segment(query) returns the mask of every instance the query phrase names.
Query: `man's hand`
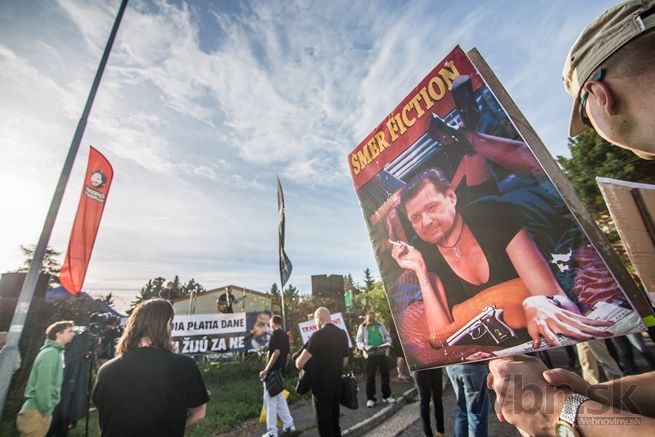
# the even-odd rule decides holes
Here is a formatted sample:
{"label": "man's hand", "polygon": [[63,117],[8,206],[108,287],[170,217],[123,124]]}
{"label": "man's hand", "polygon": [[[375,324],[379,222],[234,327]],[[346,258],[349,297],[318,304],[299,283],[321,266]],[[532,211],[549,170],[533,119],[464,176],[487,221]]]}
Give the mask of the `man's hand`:
{"label": "man's hand", "polygon": [[572,392],[586,395],[591,397],[589,393],[590,384],[577,374],[561,368],[556,368],[554,369],[550,369],[543,372],[543,379],[549,384],[559,388],[569,388]]}
{"label": "man's hand", "polygon": [[508,422],[518,428],[522,435],[539,436],[555,436],[555,426],[565,399],[571,391],[567,389],[558,389],[547,383],[542,374],[547,368],[539,359],[523,355],[493,360],[489,362],[490,373],[487,382],[488,388],[494,390],[497,397],[494,408],[499,420]]}
{"label": "man's hand", "polygon": [[266,370],[263,370],[259,372],[259,376],[260,380],[264,381],[265,380],[268,373]]}

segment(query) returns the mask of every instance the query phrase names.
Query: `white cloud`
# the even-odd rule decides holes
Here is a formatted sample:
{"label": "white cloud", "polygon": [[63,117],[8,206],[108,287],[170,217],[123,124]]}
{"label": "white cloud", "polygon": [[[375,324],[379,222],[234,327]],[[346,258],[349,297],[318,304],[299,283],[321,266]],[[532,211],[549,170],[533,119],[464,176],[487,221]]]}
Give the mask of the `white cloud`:
{"label": "white cloud", "polygon": [[[193,277],[211,287],[233,282],[266,290],[277,278],[277,217],[274,176],[280,174],[287,199],[287,248],[295,267],[291,282],[309,291],[309,274],[351,272],[357,277],[366,266],[376,269],[346,165],[346,154],[387,115],[421,78],[458,42],[466,49],[477,46],[549,145],[563,143],[569,101],[558,80],[563,54],[583,23],[599,12],[610,0],[562,7],[561,3],[505,1],[494,7],[470,1],[453,4],[429,2],[389,3],[351,2],[177,2],[137,0],[129,4],[95,102],[51,242],[59,251],[66,247],[89,143],[99,148],[113,163],[116,174],[87,280],[90,290],[137,291],[151,276],[180,274],[185,280]],[[35,242],[118,7],[118,1],[63,1],[40,4],[36,14],[30,2],[3,2],[0,7],[0,196],[13,213],[0,230],[0,268],[12,268],[21,263],[17,245]]]}

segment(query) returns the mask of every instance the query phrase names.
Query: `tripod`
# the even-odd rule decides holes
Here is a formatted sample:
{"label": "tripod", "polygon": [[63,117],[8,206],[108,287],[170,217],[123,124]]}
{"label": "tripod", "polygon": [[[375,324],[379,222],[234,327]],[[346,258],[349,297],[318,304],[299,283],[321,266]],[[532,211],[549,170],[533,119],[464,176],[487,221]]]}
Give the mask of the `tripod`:
{"label": "tripod", "polygon": [[91,400],[91,391],[93,376],[93,371],[97,369],[97,353],[99,336],[97,330],[92,328],[88,331],[88,342],[89,346],[85,355],[85,359],[89,362],[86,392],[86,407],[85,430],[85,437],[88,437],[89,425],[89,418],[90,414],[89,412]]}

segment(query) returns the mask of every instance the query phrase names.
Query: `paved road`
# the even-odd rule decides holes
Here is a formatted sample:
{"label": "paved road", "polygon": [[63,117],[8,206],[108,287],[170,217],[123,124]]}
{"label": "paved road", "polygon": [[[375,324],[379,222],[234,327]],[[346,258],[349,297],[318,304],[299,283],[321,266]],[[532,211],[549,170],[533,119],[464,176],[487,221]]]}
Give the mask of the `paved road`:
{"label": "paved road", "polygon": [[[419,412],[418,398],[408,403],[401,409],[381,424],[364,435],[368,437],[392,437],[401,436],[406,437],[423,435]],[[444,382],[445,386],[442,399],[444,407],[445,425],[446,435],[452,435],[455,412],[455,395],[444,371]],[[520,435],[514,427],[506,423],[499,422],[495,414],[490,411],[488,435],[492,437],[499,436],[506,437],[519,437]],[[549,355],[555,367],[562,367],[580,373],[580,368],[567,368],[568,358],[563,348],[549,350]],[[634,351],[636,362],[642,371],[648,369],[647,363],[638,352]],[[655,345],[647,338],[647,346],[655,353]],[[437,431],[434,425],[434,418],[432,415],[433,431]]]}
{"label": "paved road", "polygon": [[[419,403],[417,397],[413,402],[409,403],[379,426],[364,435],[368,437],[422,436],[423,434],[419,411]],[[456,406],[455,396],[448,380],[444,389],[442,398],[444,409],[446,435],[452,435]],[[490,413],[488,436],[520,437],[520,435],[513,426],[506,423],[499,422],[494,413]],[[434,422],[434,418],[432,415],[432,428],[435,433],[436,429]],[[444,372],[445,379],[448,379]]]}

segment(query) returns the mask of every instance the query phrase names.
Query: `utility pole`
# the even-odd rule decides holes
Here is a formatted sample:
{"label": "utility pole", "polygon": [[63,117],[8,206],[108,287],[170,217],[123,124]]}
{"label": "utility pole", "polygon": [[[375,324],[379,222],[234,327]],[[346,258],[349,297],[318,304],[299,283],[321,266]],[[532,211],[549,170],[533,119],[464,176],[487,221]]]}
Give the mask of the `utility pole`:
{"label": "utility pole", "polygon": [[81,117],[79,121],[64,164],[38,243],[36,247],[31,265],[22,287],[7,337],[7,344],[0,352],[0,419],[1,421],[9,387],[18,355],[18,346],[30,306],[35,290],[47,247],[61,203],[66,186],[83,136],[90,111],[92,106],[124,12],[129,0],[122,0],[121,4],[105,48]]}

